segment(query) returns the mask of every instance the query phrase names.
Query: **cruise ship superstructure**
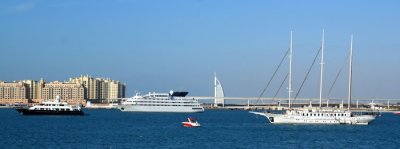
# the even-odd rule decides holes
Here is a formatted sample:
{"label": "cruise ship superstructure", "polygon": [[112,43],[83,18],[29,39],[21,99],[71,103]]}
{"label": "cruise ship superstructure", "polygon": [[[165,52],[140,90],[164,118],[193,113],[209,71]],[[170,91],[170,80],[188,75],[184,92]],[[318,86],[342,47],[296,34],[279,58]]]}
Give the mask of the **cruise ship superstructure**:
{"label": "cruise ship superstructure", "polygon": [[185,97],[189,92],[175,92],[171,91],[170,93],[158,93],[152,92],[142,96],[142,95],[137,94],[134,96],[123,101],[118,107],[121,111],[126,112],[176,112],[185,113],[204,112],[204,109],[198,101],[198,100],[193,98],[189,99]]}

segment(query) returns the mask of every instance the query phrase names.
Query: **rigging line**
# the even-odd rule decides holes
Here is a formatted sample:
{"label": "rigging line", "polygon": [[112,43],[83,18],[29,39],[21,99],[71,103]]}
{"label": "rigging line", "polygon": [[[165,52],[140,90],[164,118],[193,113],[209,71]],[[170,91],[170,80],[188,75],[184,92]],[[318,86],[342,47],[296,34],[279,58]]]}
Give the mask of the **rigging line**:
{"label": "rigging line", "polygon": [[[263,89],[263,90],[259,96],[258,96],[256,104],[257,103],[258,103],[263,95],[264,95],[265,92],[269,86],[274,77],[279,69],[283,62],[287,56],[290,50],[290,47],[286,52],[279,64],[272,76],[266,85]],[[262,103],[264,102],[262,101],[261,101]]]}
{"label": "rigging line", "polygon": [[[331,86],[328,93],[328,100],[330,98],[333,88],[336,83],[336,82],[338,79],[340,75],[346,64],[347,63],[343,63],[339,71],[336,76],[334,81]],[[348,60],[349,56],[348,54],[346,58],[345,57],[345,62]]]}
{"label": "rigging line", "polygon": [[283,85],[286,81],[288,77],[289,73],[287,73],[284,79],[278,89],[275,93],[275,94],[272,99],[272,101],[274,101],[276,97]]}
{"label": "rigging line", "polygon": [[308,76],[312,69],[315,63],[317,58],[318,58],[319,54],[321,51],[322,47],[320,47],[311,65],[304,79],[303,78],[303,82],[302,82],[300,87],[297,93],[296,92],[296,97],[295,95],[294,100],[298,97],[299,93],[300,93],[303,86],[308,77]]}

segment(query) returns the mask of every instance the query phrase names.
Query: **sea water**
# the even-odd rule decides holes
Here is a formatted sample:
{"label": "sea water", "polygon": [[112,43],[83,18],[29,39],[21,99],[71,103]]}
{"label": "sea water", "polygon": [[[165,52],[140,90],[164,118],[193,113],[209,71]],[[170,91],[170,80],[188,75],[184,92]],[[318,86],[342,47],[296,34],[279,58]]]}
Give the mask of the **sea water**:
{"label": "sea water", "polygon": [[[144,113],[122,112],[118,110],[94,109],[84,109],[85,116],[23,116],[13,109],[0,109],[0,148],[91,148],[95,149],[100,148],[108,149],[141,148],[253,148],[400,148],[400,116],[389,113],[383,114],[369,125],[365,126],[343,125],[278,125],[268,123],[265,117],[255,115],[243,110],[207,110],[203,113]],[[202,126],[197,128],[187,128],[180,124],[189,117],[195,117]]]}

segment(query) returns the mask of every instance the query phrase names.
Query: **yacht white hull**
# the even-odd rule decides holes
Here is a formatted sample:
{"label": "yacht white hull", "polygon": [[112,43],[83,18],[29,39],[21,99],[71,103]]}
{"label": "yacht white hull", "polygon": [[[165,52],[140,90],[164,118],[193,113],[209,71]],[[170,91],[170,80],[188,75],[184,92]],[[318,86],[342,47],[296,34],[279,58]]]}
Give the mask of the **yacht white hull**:
{"label": "yacht white hull", "polygon": [[134,105],[123,105],[117,108],[124,112],[170,112],[185,113],[189,113],[204,112],[204,108],[200,106],[201,107],[195,106],[196,107],[192,106],[152,106]]}
{"label": "yacht white hull", "polygon": [[372,115],[367,115],[347,116],[334,116],[330,117],[326,116],[299,116],[284,114],[275,114],[267,113],[265,114],[269,121],[274,124],[342,124],[363,125],[367,125],[376,118]]}
{"label": "yacht white hull", "polygon": [[251,113],[264,116],[267,117],[268,121],[273,124],[341,124],[362,125],[367,125],[372,121],[375,119],[375,115],[355,115],[348,111],[333,111],[335,110],[329,111],[331,110],[325,111],[319,111],[315,109],[310,111],[308,110],[295,110],[291,111],[281,114],[268,113],[260,112],[251,112]]}

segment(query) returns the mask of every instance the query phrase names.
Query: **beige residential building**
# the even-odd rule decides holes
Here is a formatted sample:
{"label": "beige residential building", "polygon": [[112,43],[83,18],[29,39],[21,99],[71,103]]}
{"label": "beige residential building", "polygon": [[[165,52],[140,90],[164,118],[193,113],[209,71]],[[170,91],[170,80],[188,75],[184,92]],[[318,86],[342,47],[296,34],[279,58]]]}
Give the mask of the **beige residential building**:
{"label": "beige residential building", "polygon": [[30,100],[38,99],[42,99],[42,95],[41,93],[45,83],[43,79],[39,80],[41,81],[31,80],[24,80],[20,81],[23,82],[27,88],[27,98]]}
{"label": "beige residential building", "polygon": [[57,97],[55,96],[60,96],[62,101],[69,103],[78,103],[85,104],[84,95],[84,87],[79,83],[64,83],[56,81],[48,83],[45,84],[43,89],[42,90],[42,99],[46,101],[53,100]]}
{"label": "beige residential building", "polygon": [[88,75],[81,75],[80,77],[72,78],[68,79],[70,83],[82,83],[85,88],[85,99],[94,100],[99,100],[101,101],[111,99],[124,98],[125,96],[125,91],[126,85],[116,80],[112,80],[109,78],[94,78]]}
{"label": "beige residential building", "polygon": [[3,104],[25,103],[28,103],[27,94],[27,88],[24,84],[23,82],[14,82],[10,83],[2,81],[0,81],[0,103]]}
{"label": "beige residential building", "polygon": [[99,94],[100,81],[88,75],[83,76],[82,74],[80,77],[75,78],[71,78],[69,79],[69,83],[77,83],[82,84],[85,88],[85,99],[100,99]]}
{"label": "beige residential building", "polygon": [[121,82],[114,80],[112,80],[108,78],[109,79],[101,79],[101,94],[102,92],[101,97],[103,99],[111,99],[124,98],[125,96],[125,84],[122,84]]}
{"label": "beige residential building", "polygon": [[118,81],[109,79],[99,78],[93,78],[89,75],[83,76],[75,78],[70,78],[69,82],[60,82],[56,81],[47,83],[42,79],[38,81],[34,80],[24,80],[16,82],[11,83],[0,81],[0,104],[13,104],[19,102],[27,103],[31,101],[36,102],[41,102],[44,100],[54,100],[56,96],[60,96],[62,101],[70,103],[77,103],[86,104],[85,100],[92,100],[100,102],[104,102],[107,100],[112,100],[125,97],[125,91],[126,85]]}

